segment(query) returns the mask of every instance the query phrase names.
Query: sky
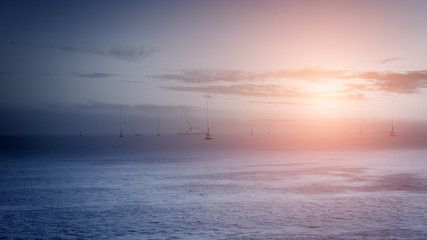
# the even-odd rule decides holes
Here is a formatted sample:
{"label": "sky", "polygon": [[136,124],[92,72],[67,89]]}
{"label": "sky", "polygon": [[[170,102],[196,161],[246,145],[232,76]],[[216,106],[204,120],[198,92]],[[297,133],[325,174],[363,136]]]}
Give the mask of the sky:
{"label": "sky", "polygon": [[295,1],[254,0],[206,1],[201,0],[161,1],[41,1],[0,0],[0,52],[0,109],[2,113],[0,135],[77,134],[79,127],[79,116],[83,115],[84,131],[89,134],[114,134],[118,132],[119,110],[123,108],[126,133],[153,134],[156,130],[158,114],[164,133],[177,133],[181,128],[206,129],[206,94],[211,95],[211,112],[212,132],[248,132],[251,119],[255,127],[265,132],[280,128],[308,127],[319,121],[329,121],[330,125],[359,130],[361,122],[375,126],[379,132],[389,128],[390,118],[398,122],[427,122],[426,92],[427,80],[427,2],[414,0],[360,1],[307,0]]}

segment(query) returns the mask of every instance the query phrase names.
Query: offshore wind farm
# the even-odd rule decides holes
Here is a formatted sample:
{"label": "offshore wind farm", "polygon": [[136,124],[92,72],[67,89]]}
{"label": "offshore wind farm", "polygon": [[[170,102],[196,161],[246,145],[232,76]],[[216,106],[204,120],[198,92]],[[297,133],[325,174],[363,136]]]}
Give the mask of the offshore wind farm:
{"label": "offshore wind farm", "polygon": [[337,239],[427,239],[427,112],[424,108],[427,94],[427,1],[381,0],[364,1],[312,0],[143,1],[123,0],[56,1],[2,0],[0,4],[0,113],[0,239]]}

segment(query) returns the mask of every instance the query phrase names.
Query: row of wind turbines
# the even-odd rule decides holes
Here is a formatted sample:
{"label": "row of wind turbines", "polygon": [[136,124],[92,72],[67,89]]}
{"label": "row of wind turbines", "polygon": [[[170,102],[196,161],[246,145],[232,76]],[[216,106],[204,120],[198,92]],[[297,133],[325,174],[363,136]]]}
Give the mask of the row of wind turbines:
{"label": "row of wind turbines", "polygon": [[[207,100],[207,127],[205,136],[205,140],[212,140],[213,138],[210,131],[210,110],[211,96],[209,95],[204,95],[204,96]],[[119,138],[123,138],[124,137],[123,126],[123,108],[120,108],[120,129]],[[79,113],[79,137],[83,137],[83,115]],[[156,136],[160,136],[160,122],[159,115],[157,112],[157,131]],[[179,133],[178,133],[178,135],[183,135]]]}
{"label": "row of wind turbines", "polygon": [[[203,95],[206,99],[207,103],[206,114],[206,120],[207,118],[206,127],[205,140],[211,140],[214,138],[213,137],[210,130],[210,112],[211,96],[209,95]],[[395,137],[397,136],[394,130],[394,115],[393,106],[393,102],[392,100],[391,113],[392,111],[391,124],[391,131],[389,132],[389,136],[391,137]],[[120,132],[119,137],[122,138],[124,137],[123,128],[123,108],[120,108]],[[82,137],[83,135],[83,118],[82,114],[79,114],[80,124],[79,136]],[[156,136],[160,136],[160,124],[159,115],[157,112],[157,131]],[[253,125],[253,121],[251,118],[250,125],[250,137],[254,136]],[[361,123],[360,124],[360,129],[359,134],[362,134]],[[182,129],[181,132],[177,134],[180,135],[187,135],[182,133]]]}

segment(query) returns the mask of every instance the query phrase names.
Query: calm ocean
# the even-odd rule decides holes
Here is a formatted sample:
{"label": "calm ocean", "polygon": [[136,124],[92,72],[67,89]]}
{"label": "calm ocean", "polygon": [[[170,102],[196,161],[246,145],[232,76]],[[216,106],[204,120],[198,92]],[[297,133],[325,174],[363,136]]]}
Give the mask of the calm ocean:
{"label": "calm ocean", "polygon": [[0,144],[0,239],[7,239],[427,239],[427,148],[341,148],[337,150],[322,147],[305,150],[301,148],[290,148],[274,139],[270,142],[254,137],[253,141],[245,137],[217,137],[211,141],[206,141],[200,136],[156,136],[127,137],[14,137],[2,138]]}

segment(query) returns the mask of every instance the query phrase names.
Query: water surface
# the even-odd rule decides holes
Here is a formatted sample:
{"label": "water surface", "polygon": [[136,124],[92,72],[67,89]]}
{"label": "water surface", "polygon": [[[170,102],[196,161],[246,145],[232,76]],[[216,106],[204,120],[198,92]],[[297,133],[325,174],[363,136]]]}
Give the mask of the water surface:
{"label": "water surface", "polygon": [[89,238],[98,239],[427,239],[427,151],[420,148],[401,149],[315,150],[307,150],[265,147],[256,143],[236,144],[237,139],[217,138],[212,141],[202,141],[200,137],[160,136],[122,138],[112,137],[24,137],[3,139],[0,163],[0,236],[7,239],[85,239]]}

